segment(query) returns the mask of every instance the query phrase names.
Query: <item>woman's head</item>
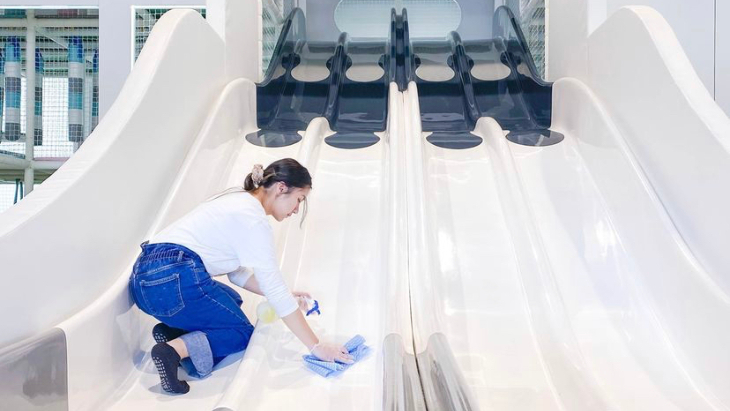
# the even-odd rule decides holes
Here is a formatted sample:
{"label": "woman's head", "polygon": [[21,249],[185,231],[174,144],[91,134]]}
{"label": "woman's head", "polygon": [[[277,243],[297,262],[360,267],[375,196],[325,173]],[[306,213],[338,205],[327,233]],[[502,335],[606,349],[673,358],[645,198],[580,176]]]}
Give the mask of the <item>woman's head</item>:
{"label": "woman's head", "polygon": [[247,175],[244,184],[244,189],[260,200],[266,212],[274,217],[278,222],[294,214],[298,213],[300,204],[304,202],[304,212],[302,221],[306,215],[306,199],[312,187],[312,180],[308,170],[294,159],[286,158],[274,162],[264,169],[262,165],[255,165],[253,171]]}

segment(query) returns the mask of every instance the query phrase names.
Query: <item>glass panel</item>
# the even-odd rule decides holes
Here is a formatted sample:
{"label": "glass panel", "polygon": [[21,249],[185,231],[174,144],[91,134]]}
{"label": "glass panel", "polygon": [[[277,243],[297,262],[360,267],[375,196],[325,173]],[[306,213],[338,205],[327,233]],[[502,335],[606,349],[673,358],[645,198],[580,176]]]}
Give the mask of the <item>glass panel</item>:
{"label": "glass panel", "polygon": [[[2,52],[2,59],[0,59],[0,80],[2,99],[2,110],[0,114],[0,123],[2,123],[2,133],[0,141],[0,153],[25,158],[25,144],[24,140],[25,130],[25,83],[24,78],[26,53],[25,55],[26,27],[0,27],[0,52]],[[25,19],[25,12],[21,19]]]}
{"label": "glass panel", "polygon": [[340,31],[347,32],[352,38],[383,38],[388,36],[390,11],[394,8],[399,12],[404,8],[408,11],[411,38],[444,38],[449,32],[457,29],[461,21],[461,9],[455,0],[343,0],[337,6],[335,12],[335,22]]}
{"label": "glass panel", "polygon": [[417,38],[443,38],[450,32],[458,29],[462,18],[461,9],[455,0],[402,0],[402,8],[407,8],[409,23],[409,34],[412,39]]}
{"label": "glass panel", "polygon": [[536,69],[541,78],[545,78],[545,50],[546,44],[545,21],[546,13],[545,0],[521,0],[520,25],[525,36],[526,43],[533,57]]}
{"label": "glass panel", "polygon": [[268,0],[263,3],[262,15],[263,23],[262,32],[263,30],[262,59],[262,78],[268,68],[282,30],[287,18],[294,7],[294,0]]}
{"label": "glass panel", "polygon": [[98,122],[98,76],[99,40],[97,27],[39,27],[37,31],[36,44],[36,105],[34,113],[36,129],[34,133],[36,145],[34,152],[36,158],[69,158],[91,132]]}
{"label": "glass panel", "polygon": [[13,204],[16,188],[15,182],[10,182],[0,181],[0,213],[10,208]]}
{"label": "glass panel", "polygon": [[335,23],[341,32],[347,32],[351,37],[358,38],[387,38],[390,28],[390,17],[391,9],[396,7],[396,2],[392,0],[343,0],[336,6],[334,17]]}
{"label": "glass panel", "polygon": [[[136,61],[149,35],[157,21],[168,11],[173,8],[135,8],[134,11],[135,27],[135,31],[134,35],[135,41],[134,61]],[[206,10],[204,6],[194,7],[186,7],[194,10],[200,13],[205,19],[206,15]]]}
{"label": "glass panel", "polygon": [[[0,15],[0,48],[2,55],[0,62],[0,79],[2,139],[0,149],[3,153],[24,157],[26,136],[32,138],[35,146],[34,155],[36,159],[64,159],[70,157],[98,123],[98,39],[98,9],[42,9],[36,10],[4,9]],[[26,28],[29,16],[34,17],[36,30],[35,42],[34,67],[28,67],[28,55],[26,49]],[[27,112],[34,117],[34,130],[26,130],[26,89],[34,93],[35,103]],[[29,86],[26,80],[29,68],[34,70],[35,83]]]}

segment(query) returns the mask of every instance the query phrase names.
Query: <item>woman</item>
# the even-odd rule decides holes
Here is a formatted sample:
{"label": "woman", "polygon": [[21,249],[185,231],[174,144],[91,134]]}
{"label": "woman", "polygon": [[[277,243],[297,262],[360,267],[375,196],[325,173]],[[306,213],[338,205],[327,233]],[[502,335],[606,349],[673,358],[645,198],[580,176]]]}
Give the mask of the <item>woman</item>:
{"label": "woman", "polygon": [[130,292],[133,300],[141,310],[162,322],[152,329],[157,344],[153,347],[151,355],[160,376],[162,389],[171,393],[188,393],[189,385],[177,378],[177,367],[184,358],[192,373],[204,378],[210,373],[214,365],[228,355],[246,349],[254,328],[240,308],[242,300],[235,290],[210,278],[226,273],[231,282],[247,290],[266,297],[278,315],[314,356],[326,361],[353,362],[352,358],[342,345],[320,342],[305,320],[296,297],[309,297],[305,292],[291,294],[279,271],[268,214],[280,221],[298,213],[300,205],[307,197],[312,187],[311,177],[307,169],[292,159],[282,159],[271,164],[265,169],[257,164],[246,178],[243,188],[230,189],[199,206],[142,245],[142,251],[134,266],[130,281]]}

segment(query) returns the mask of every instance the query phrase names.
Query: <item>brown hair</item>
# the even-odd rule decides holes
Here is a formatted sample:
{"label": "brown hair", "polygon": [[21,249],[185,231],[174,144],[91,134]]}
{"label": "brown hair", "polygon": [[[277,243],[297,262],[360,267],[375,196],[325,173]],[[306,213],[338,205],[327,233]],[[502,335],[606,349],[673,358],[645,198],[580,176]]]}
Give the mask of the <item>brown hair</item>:
{"label": "brown hair", "polygon": [[287,187],[302,188],[311,188],[313,183],[308,169],[295,160],[290,158],[285,158],[274,162],[267,166],[263,171],[263,178],[257,185],[254,181],[253,173],[250,173],[246,176],[244,184],[244,190],[249,191],[253,191],[259,187],[267,188],[278,182],[284,183]]}
{"label": "brown hair", "polygon": [[[254,172],[248,174],[245,179],[243,189],[247,192],[251,192],[261,187],[268,188],[278,182],[285,184],[289,190],[292,188],[312,188],[312,179],[309,171],[296,160],[289,158],[286,158],[276,161],[268,165],[263,171],[262,176],[259,176],[260,181],[255,181]],[[303,223],[307,214],[307,201],[305,197],[302,215],[300,223],[300,228]]]}

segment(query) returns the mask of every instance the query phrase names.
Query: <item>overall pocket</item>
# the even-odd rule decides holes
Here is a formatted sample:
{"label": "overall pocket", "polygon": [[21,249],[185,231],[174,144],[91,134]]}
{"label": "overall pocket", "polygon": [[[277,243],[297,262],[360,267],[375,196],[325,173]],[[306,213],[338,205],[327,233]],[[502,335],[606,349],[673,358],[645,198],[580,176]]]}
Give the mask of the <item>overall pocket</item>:
{"label": "overall pocket", "polygon": [[139,290],[145,306],[143,311],[156,317],[169,317],[174,315],[180,311],[185,307],[182,296],[181,290],[180,277],[179,273],[174,273],[168,276],[150,281],[146,280],[139,281]]}

